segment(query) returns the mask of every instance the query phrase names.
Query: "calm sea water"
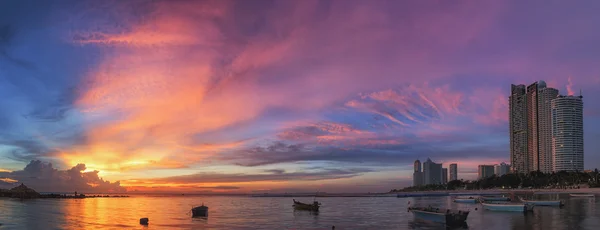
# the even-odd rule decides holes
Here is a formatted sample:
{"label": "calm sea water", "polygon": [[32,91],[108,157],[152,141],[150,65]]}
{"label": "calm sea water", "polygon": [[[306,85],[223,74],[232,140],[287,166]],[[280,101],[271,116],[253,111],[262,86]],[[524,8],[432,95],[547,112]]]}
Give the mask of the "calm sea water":
{"label": "calm sea water", "polygon": [[[0,229],[330,229],[335,225],[337,229],[444,229],[441,225],[415,220],[407,210],[407,203],[465,209],[472,210],[467,222],[469,229],[519,229],[537,229],[541,230],[554,229],[600,229],[600,198],[572,198],[561,196],[566,202],[566,206],[562,208],[550,207],[536,207],[534,213],[527,214],[513,213],[500,213],[481,210],[478,204],[454,204],[451,197],[405,198],[386,197],[382,198],[322,198],[318,199],[323,205],[318,215],[292,209],[292,198],[267,198],[231,196],[175,196],[167,197],[135,196],[127,198],[101,198],[60,200],[56,199],[43,199],[24,201],[4,198],[0,199]],[[191,218],[188,213],[191,207],[205,203],[209,208],[209,218]],[[146,227],[138,225],[140,217],[149,217],[150,225]],[[311,202],[313,198],[295,198],[302,201]]]}

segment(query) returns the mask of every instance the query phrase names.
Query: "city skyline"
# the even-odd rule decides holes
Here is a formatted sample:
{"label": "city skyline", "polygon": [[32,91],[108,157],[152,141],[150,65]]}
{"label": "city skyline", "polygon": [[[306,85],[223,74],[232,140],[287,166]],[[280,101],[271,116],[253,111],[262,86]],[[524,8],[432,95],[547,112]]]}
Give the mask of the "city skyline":
{"label": "city skyline", "polygon": [[[600,167],[600,104],[592,101],[600,96],[600,51],[597,8],[600,2],[555,2],[541,5],[507,1],[482,2],[376,1],[162,1],[71,0],[59,1],[0,1],[0,188],[10,188],[19,182],[39,191],[96,192],[112,191],[237,193],[319,192],[377,192],[411,186],[414,160],[432,158],[444,164],[458,163],[458,179],[477,179],[478,165],[504,162],[523,169],[529,165],[513,165],[511,157],[527,157],[526,153],[517,153],[511,141],[528,137],[508,134],[524,127],[510,126],[511,84],[530,84],[541,80],[564,95],[577,95],[580,89],[585,96],[583,145],[585,170]],[[526,110],[513,114],[527,118]]]}

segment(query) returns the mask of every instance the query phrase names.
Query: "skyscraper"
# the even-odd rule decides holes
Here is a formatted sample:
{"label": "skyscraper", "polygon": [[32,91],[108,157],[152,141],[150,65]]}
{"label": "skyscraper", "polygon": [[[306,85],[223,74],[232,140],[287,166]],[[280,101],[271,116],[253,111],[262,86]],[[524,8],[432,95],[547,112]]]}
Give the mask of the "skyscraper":
{"label": "skyscraper", "polygon": [[538,81],[526,87],[523,85],[511,85],[511,95],[509,99],[510,141],[511,151],[511,165],[514,172],[526,172],[539,170],[543,172],[548,173],[552,171],[552,134],[551,129],[552,125],[551,114],[551,100],[558,96],[558,90],[553,88],[548,88],[544,81]]}
{"label": "skyscraper", "polygon": [[447,184],[448,182],[448,168],[442,168],[442,184]]}
{"label": "skyscraper", "polygon": [[450,172],[450,181],[456,180],[458,179],[457,174],[457,164],[455,163],[452,164],[451,163],[449,168]]}
{"label": "skyscraper", "polygon": [[423,185],[423,173],[421,170],[421,162],[418,160],[417,159],[414,163],[413,182],[413,186],[419,186]]}
{"label": "skyscraper", "polygon": [[554,171],[583,171],[584,167],[583,124],[583,105],[582,96],[561,96],[551,101],[552,113],[552,127],[553,159],[554,163],[553,167]]}
{"label": "skyscraper", "polygon": [[556,89],[546,87],[546,83],[544,81],[540,81],[538,87],[538,109],[537,107],[538,115],[538,140],[539,144],[538,146],[539,150],[538,155],[538,170],[545,173],[550,173],[553,171],[552,156],[552,132],[551,101],[557,97],[560,92]]}
{"label": "skyscraper", "polygon": [[511,87],[511,96],[509,96],[509,119],[510,141],[510,161],[514,172],[529,172],[529,164],[527,154],[527,117],[526,94],[526,90],[525,85],[513,85]]}
{"label": "skyscraper", "polygon": [[432,184],[441,184],[442,182],[442,164],[439,164],[435,163],[428,158],[426,162],[423,163],[423,173],[424,183],[425,185]]}
{"label": "skyscraper", "polygon": [[422,168],[421,163],[419,160],[416,160],[414,163],[414,171],[416,172],[420,172],[422,171],[421,166]]}
{"label": "skyscraper", "polygon": [[493,176],[494,174],[494,165],[479,165],[478,168],[478,179],[482,179]]}
{"label": "skyscraper", "polygon": [[538,158],[539,154],[538,129],[537,124],[538,126],[538,81],[526,87],[527,89],[526,95],[527,127],[527,159],[529,167],[529,171],[534,171],[538,170]]}

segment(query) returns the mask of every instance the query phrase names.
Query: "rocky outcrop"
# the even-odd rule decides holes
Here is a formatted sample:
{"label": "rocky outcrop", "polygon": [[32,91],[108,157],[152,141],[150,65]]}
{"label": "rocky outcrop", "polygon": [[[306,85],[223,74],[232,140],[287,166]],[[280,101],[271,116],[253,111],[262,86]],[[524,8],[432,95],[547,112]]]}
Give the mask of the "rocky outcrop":
{"label": "rocky outcrop", "polygon": [[11,193],[11,197],[16,198],[26,199],[37,198],[41,195],[40,194],[34,190],[28,187],[23,184],[20,185],[9,190],[9,193]]}

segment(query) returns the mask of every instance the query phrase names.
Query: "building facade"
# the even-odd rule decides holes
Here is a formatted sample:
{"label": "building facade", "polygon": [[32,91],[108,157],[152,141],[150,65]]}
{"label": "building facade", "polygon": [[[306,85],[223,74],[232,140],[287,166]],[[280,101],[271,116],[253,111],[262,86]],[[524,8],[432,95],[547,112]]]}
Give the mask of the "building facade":
{"label": "building facade", "polygon": [[423,173],[421,170],[421,162],[418,160],[417,159],[414,163],[413,182],[413,186],[422,186],[423,184]]}
{"label": "building facade", "polygon": [[448,182],[448,168],[442,168],[442,184],[447,184]]}
{"label": "building facade", "polygon": [[449,176],[450,181],[456,180],[458,179],[457,174],[458,173],[457,168],[457,164],[455,163],[451,164],[450,163],[449,170]]}
{"label": "building facade", "polygon": [[513,85],[511,87],[511,96],[509,96],[509,115],[510,149],[510,160],[513,172],[529,172],[529,166],[527,146],[527,110],[526,89],[525,85]]}
{"label": "building facade", "polygon": [[560,96],[551,102],[552,112],[552,134],[553,152],[552,157],[554,162],[553,167],[554,171],[584,171],[583,120],[583,105],[582,96]]}
{"label": "building facade", "polygon": [[428,158],[423,164],[423,181],[425,185],[432,184],[441,184],[442,182],[442,164],[439,164],[435,163]]}
{"label": "building facade", "polygon": [[503,162],[494,166],[494,174],[497,176],[501,176],[510,173],[510,165],[507,164]]}
{"label": "building facade", "polygon": [[494,165],[479,165],[478,168],[478,179],[482,179],[493,176],[494,174]]}
{"label": "building facade", "polygon": [[559,96],[559,91],[556,89],[546,87],[546,83],[540,80],[538,87],[538,104],[537,102],[538,122],[537,130],[538,142],[537,169],[534,166],[534,170],[539,170],[544,173],[550,173],[553,171],[552,148],[552,116],[551,101]]}
{"label": "building facade", "polygon": [[527,159],[529,167],[529,171],[535,171],[539,169],[538,160],[539,153],[538,130],[538,82],[535,82],[527,87],[526,98],[526,106],[527,116],[526,120],[527,126]]}
{"label": "building facade", "polygon": [[512,171],[525,173],[538,170],[549,174],[553,170],[552,161],[552,130],[551,101],[558,96],[558,90],[553,88],[548,88],[544,81],[538,81],[526,87],[523,85],[511,85],[511,95],[509,98],[509,113],[511,160]]}

